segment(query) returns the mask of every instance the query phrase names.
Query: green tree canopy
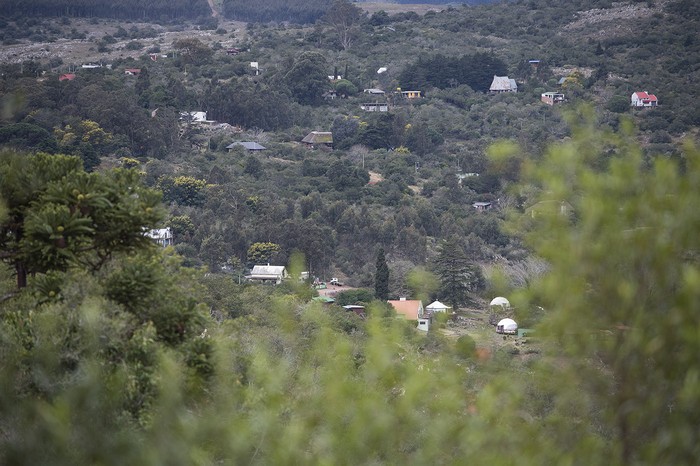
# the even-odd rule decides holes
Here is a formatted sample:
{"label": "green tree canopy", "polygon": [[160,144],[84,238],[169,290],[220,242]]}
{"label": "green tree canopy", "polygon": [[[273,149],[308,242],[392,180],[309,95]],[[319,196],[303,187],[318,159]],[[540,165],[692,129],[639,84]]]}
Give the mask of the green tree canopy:
{"label": "green tree canopy", "polygon": [[[700,302],[700,265],[698,261],[700,216],[698,211],[700,174],[700,151],[689,143],[684,146],[682,163],[659,156],[646,163],[629,121],[623,121],[619,134],[598,130],[590,109],[569,117],[575,132],[573,139],[553,147],[541,162],[527,166],[526,183],[539,188],[537,202],[569,202],[574,215],[563,215],[560,209],[536,209],[536,215],[516,215],[514,228],[524,233],[524,238],[550,265],[550,270],[527,294],[530,303],[549,310],[541,330],[557,342],[558,362],[546,365],[548,372],[558,374],[539,388],[558,401],[551,412],[543,414],[540,423],[549,424],[567,419],[567,424],[577,423],[585,427],[575,442],[594,446],[612,464],[693,464],[700,450],[693,438],[700,415],[700,358],[700,339],[696,331]],[[560,448],[565,448],[567,433],[559,430],[552,438]]]}
{"label": "green tree canopy", "polygon": [[277,254],[281,251],[280,245],[272,242],[258,242],[251,245],[248,250],[247,258],[249,263],[256,264],[263,264],[269,262]]}
{"label": "green tree canopy", "polygon": [[335,0],[321,20],[330,26],[336,35],[339,43],[343,50],[347,50],[353,42],[358,31],[358,26],[364,14],[362,10],[353,3],[347,0]]}
{"label": "green tree canopy", "polygon": [[43,273],[78,266],[98,270],[114,252],[138,249],[150,243],[143,231],[155,227],[162,215],[160,208],[160,194],[141,185],[138,172],[134,170],[117,169],[104,173],[85,173],[79,159],[71,156],[4,152],[0,158],[0,196],[8,203],[9,217],[0,224],[0,246],[3,260],[13,265],[16,271],[18,288],[26,286],[28,273]]}
{"label": "green tree canopy", "polygon": [[312,105],[322,102],[322,94],[332,87],[328,79],[328,64],[326,58],[318,52],[304,52],[294,59],[294,63],[289,70],[284,76],[284,80],[291,91],[295,99],[301,104]]}

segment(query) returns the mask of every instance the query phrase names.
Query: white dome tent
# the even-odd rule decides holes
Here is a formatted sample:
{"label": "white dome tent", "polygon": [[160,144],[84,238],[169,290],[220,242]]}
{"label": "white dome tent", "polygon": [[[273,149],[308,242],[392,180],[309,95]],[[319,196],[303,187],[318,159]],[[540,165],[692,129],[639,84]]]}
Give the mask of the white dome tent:
{"label": "white dome tent", "polygon": [[500,334],[516,334],[518,328],[517,324],[513,319],[506,318],[499,321],[497,325],[496,332]]}
{"label": "white dome tent", "polygon": [[503,309],[507,309],[510,308],[510,302],[504,297],[495,297],[490,303],[490,307],[499,306],[503,308]]}

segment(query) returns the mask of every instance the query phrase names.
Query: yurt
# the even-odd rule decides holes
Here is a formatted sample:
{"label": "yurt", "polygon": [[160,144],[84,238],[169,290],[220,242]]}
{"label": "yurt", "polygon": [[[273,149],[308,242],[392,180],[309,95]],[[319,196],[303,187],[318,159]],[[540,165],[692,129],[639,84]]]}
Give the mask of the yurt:
{"label": "yurt", "polygon": [[499,321],[496,328],[497,333],[502,334],[516,334],[518,328],[517,324],[513,319],[506,318]]}
{"label": "yurt", "polygon": [[490,303],[491,307],[495,306],[499,306],[505,309],[510,308],[510,302],[504,297],[495,297]]}

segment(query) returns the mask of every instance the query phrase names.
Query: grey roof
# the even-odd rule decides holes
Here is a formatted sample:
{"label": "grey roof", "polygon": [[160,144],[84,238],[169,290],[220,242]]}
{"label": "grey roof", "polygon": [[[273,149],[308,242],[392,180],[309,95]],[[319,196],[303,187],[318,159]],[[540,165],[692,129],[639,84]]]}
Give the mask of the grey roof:
{"label": "grey roof", "polygon": [[312,131],[304,138],[302,140],[303,143],[312,144],[333,144],[332,132],[328,132]]}
{"label": "grey roof", "polygon": [[232,149],[239,145],[244,147],[245,149],[250,150],[265,150],[266,148],[256,142],[244,141],[243,142],[239,141],[240,142],[235,142],[227,146],[226,145],[226,149]]}
{"label": "grey roof", "polygon": [[490,91],[517,91],[517,86],[515,80],[511,79],[506,76],[494,76],[492,83],[490,87]]}
{"label": "grey roof", "polygon": [[247,278],[251,279],[266,280],[275,280],[288,277],[285,266],[256,265],[255,265],[251,273]]}

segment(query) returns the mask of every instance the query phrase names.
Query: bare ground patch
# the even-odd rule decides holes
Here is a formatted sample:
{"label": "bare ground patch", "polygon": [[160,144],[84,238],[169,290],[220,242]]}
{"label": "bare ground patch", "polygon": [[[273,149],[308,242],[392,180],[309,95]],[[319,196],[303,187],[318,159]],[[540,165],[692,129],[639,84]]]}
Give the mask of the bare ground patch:
{"label": "bare ground patch", "polygon": [[[0,45],[0,63],[19,63],[32,60],[43,62],[59,58],[63,60],[62,70],[89,62],[109,63],[119,58],[138,58],[147,54],[149,49],[157,46],[163,54],[172,50],[173,41],[184,38],[197,38],[210,46],[217,42],[221,44],[224,49],[238,44],[244,39],[246,32],[245,23],[236,21],[219,22],[219,27],[226,30],[227,34],[217,34],[213,31],[198,30],[193,26],[179,28],[171,27],[167,28],[153,23],[127,23],[109,20],[95,21],[73,19],[70,27],[85,34],[85,39],[60,38],[53,42],[23,42],[11,45]],[[109,51],[99,52],[97,42],[106,35],[113,35],[120,26],[128,30],[134,27],[138,29],[154,29],[156,33],[155,37],[121,40],[108,46]],[[143,45],[139,50],[127,50],[126,45],[135,40]]]}
{"label": "bare ground patch", "polygon": [[391,15],[399,13],[412,12],[422,15],[430,11],[438,12],[447,9],[448,5],[418,4],[409,4],[387,3],[375,3],[363,2],[356,5],[371,14],[382,10]]}

